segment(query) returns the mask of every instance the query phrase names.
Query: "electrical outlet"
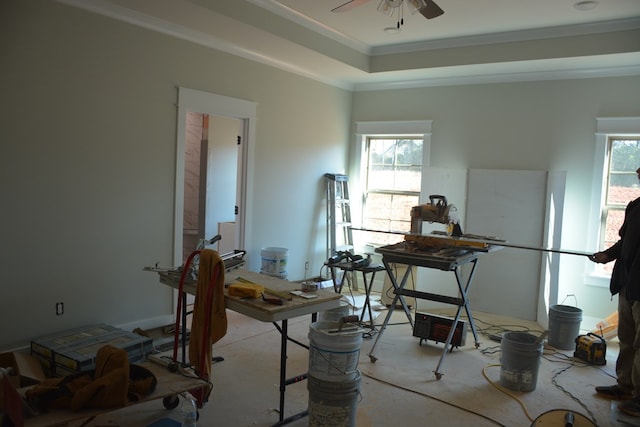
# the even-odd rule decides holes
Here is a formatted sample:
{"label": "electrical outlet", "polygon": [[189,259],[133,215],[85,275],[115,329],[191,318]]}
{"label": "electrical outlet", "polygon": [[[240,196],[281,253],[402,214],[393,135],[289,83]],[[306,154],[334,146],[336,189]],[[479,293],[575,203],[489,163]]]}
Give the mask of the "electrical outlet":
{"label": "electrical outlet", "polygon": [[56,315],[59,315],[57,316],[64,314],[64,304],[63,302],[60,302],[56,303]]}
{"label": "electrical outlet", "polygon": [[309,270],[309,268],[310,264],[309,261],[305,261],[305,271]]}

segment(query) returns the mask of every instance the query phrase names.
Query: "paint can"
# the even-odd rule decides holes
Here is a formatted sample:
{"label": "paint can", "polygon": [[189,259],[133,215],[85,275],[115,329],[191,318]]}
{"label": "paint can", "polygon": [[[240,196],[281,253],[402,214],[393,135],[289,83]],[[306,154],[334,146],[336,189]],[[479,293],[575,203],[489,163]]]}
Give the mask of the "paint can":
{"label": "paint can", "polygon": [[283,279],[287,278],[288,249],[279,247],[266,247],[261,249],[261,273]]}
{"label": "paint can", "polygon": [[570,350],[575,349],[575,340],[579,333],[582,316],[582,310],[576,307],[564,305],[552,305],[549,309],[549,333],[548,344],[560,350]]}
{"label": "paint can", "polygon": [[340,306],[335,308],[319,312],[318,315],[318,322],[338,322],[344,317],[350,315],[351,307],[347,301],[341,300],[340,302]]}
{"label": "paint can", "polygon": [[503,334],[501,342],[501,361],[500,384],[510,390],[527,392],[535,390],[537,383],[538,372],[543,346],[542,342],[538,342],[538,337],[529,333],[521,332],[507,332]]}
{"label": "paint can", "polygon": [[344,382],[333,382],[321,380],[310,375],[307,379],[308,383],[309,399],[309,416],[308,414],[309,427],[355,427],[356,423],[357,403],[360,392],[360,372],[356,370],[356,375],[352,380]]}
{"label": "paint can", "polygon": [[347,382],[352,381],[359,376],[358,366],[362,336],[362,328],[344,324],[339,332],[340,322],[315,322],[310,325],[309,338],[309,374],[322,381],[337,382]]}

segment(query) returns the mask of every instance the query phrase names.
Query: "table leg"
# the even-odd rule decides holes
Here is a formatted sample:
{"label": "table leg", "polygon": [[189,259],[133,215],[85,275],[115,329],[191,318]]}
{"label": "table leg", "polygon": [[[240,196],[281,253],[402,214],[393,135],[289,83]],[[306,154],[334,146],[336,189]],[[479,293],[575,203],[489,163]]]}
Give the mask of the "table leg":
{"label": "table leg", "polygon": [[[271,426],[274,427],[283,426],[289,423],[302,418],[308,415],[308,409],[284,419],[285,396],[286,386],[308,379],[308,373],[303,374],[287,380],[286,368],[287,360],[288,329],[288,320],[283,318],[281,326],[280,326],[276,322],[272,322],[281,335],[281,346],[279,390],[280,394],[279,411],[279,421]],[[317,313],[312,313],[312,322],[317,318]],[[294,342],[306,348],[307,347],[295,341]]]}
{"label": "table leg", "polygon": [[341,282],[339,286],[337,282],[336,271],[336,267],[331,265],[328,266],[328,267],[334,287],[334,292],[339,293],[341,293],[343,283]]}
{"label": "table leg", "polygon": [[283,421],[284,415],[285,392],[286,388],[286,367],[287,351],[288,329],[288,320],[283,318],[281,329],[281,346],[280,369],[280,384],[279,388],[280,392],[279,413],[279,421]]}
{"label": "table leg", "polygon": [[375,330],[370,301],[370,293],[371,289],[375,276],[376,271],[373,271],[369,282],[367,282],[366,272],[362,270],[363,282],[365,290],[365,301],[363,306],[363,310],[360,317],[360,322],[362,323],[364,319],[365,311],[367,311],[369,315],[369,325],[370,329]]}

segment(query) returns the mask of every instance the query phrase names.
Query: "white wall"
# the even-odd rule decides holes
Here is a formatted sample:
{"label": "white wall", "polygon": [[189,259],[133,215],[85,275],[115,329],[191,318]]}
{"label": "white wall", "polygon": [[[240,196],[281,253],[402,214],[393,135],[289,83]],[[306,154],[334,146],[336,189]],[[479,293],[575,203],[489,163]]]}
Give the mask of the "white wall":
{"label": "white wall", "polygon": [[[134,328],[171,320],[173,305],[171,290],[159,284],[154,274],[142,271],[143,266],[172,263],[177,85],[257,102],[256,142],[252,152],[250,233],[246,243],[251,269],[259,270],[261,246],[281,246],[289,248],[289,279],[303,278],[305,261],[309,259],[311,275],[320,271],[325,255],[324,172],[345,172],[352,122],[372,120],[433,120],[431,165],[457,169],[510,169],[567,171],[567,207],[562,245],[583,250],[592,172],[595,116],[640,116],[640,77],[430,88],[358,93],[354,94],[249,61],[46,0],[6,0],[0,3],[0,94],[0,134],[1,244],[0,351],[27,344],[30,338],[99,321]],[[614,308],[606,289],[580,286],[582,264],[572,259],[562,271],[565,285],[577,288],[582,309],[602,318]],[[55,302],[65,302],[65,315],[55,316]]]}
{"label": "white wall", "polygon": [[[251,267],[259,269],[260,247],[273,245],[289,247],[289,278],[303,278],[306,259],[315,274],[325,258],[325,240],[322,177],[325,172],[345,169],[352,93],[248,61],[47,0],[8,0],[0,5],[0,48],[3,64],[0,68],[0,132],[1,244],[0,350],[26,345],[30,339],[47,333],[98,322],[131,328],[172,321],[173,301],[171,290],[157,282],[156,274],[142,271],[148,265],[168,266],[172,263],[176,150],[177,86],[182,86],[255,102],[258,106],[251,188],[255,210],[250,217],[252,233],[245,243]],[[55,316],[55,302],[64,302],[65,315]]]}
{"label": "white wall", "polygon": [[[627,77],[458,86],[354,93],[352,121],[411,120],[432,120],[431,167],[458,169],[534,170],[566,173],[566,187],[564,217],[560,244],[563,248],[584,251],[596,250],[587,246],[589,212],[592,191],[596,122],[597,117],[637,116],[640,111],[640,77]],[[585,285],[583,280],[586,258],[562,255],[560,262],[558,299],[562,300],[568,294],[575,294],[584,316],[602,319],[615,310],[617,299],[611,299],[607,288]],[[481,284],[475,283],[473,292],[481,292]],[[503,290],[512,285],[504,282]],[[528,218],[522,218],[524,227]],[[450,199],[450,203],[462,204]],[[492,297],[483,294],[483,299]],[[503,256],[496,252],[495,257]]]}

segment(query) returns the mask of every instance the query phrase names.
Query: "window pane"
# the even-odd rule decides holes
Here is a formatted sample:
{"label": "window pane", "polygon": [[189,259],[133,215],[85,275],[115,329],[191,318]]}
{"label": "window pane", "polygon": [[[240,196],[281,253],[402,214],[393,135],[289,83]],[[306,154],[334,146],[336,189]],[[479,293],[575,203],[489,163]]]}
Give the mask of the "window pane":
{"label": "window pane", "polygon": [[606,229],[604,249],[608,248],[614,244],[619,240],[619,236],[618,232],[624,220],[624,210],[615,210],[611,209],[607,211],[606,220]]}
{"label": "window pane", "polygon": [[419,197],[416,195],[394,195],[392,198],[392,204],[393,208],[390,213],[390,219],[398,221],[405,221],[407,226],[402,228],[397,228],[394,230],[410,231],[411,216],[410,216],[412,207],[419,204]]}
{"label": "window pane", "polygon": [[367,197],[366,204],[367,209],[366,210],[365,216],[369,218],[374,218],[381,219],[379,218],[387,219],[390,217],[392,194],[369,193]]}
{"label": "window pane", "polygon": [[616,205],[625,205],[630,201],[640,196],[640,188],[638,181],[637,175],[635,171],[640,167],[640,145],[638,140],[611,139],[611,151],[607,192],[607,204]]}
{"label": "window pane", "polygon": [[367,189],[407,191],[419,191],[421,183],[422,153],[423,140],[419,139],[384,139],[370,138],[369,143],[369,159],[367,183]]}
{"label": "window pane", "polygon": [[[605,239],[604,244],[602,249],[607,249],[617,242],[619,239],[618,231],[623,223],[624,217],[624,210],[618,209],[611,209],[607,211],[606,216]],[[596,270],[601,274],[611,274],[615,263],[611,262],[603,265],[599,263],[596,267]]]}
{"label": "window pane", "polygon": [[630,172],[634,172],[640,165],[640,150],[639,141],[635,139],[612,139],[611,144],[611,163],[610,170],[613,172],[619,172],[623,171]]}
{"label": "window pane", "polygon": [[[640,185],[635,171],[640,167],[640,141],[637,135],[633,136],[609,136],[608,141],[608,151],[609,163],[606,177],[606,192],[605,201],[602,207],[602,222],[600,226],[600,250],[606,250],[619,240],[618,232],[624,220],[624,210],[629,202],[640,196]],[[609,275],[612,271],[614,262],[604,264],[595,264],[594,271],[599,274]]]}
{"label": "window pane", "polygon": [[[368,138],[366,150],[368,154],[366,171],[367,175],[365,179],[366,185],[362,224],[364,228],[383,231],[410,231],[410,214],[411,208],[419,203],[419,197],[421,186],[423,147],[423,140],[409,137],[397,137],[393,138]],[[367,243],[384,244],[394,243],[402,240],[402,236],[388,233],[364,233],[363,237]]]}

